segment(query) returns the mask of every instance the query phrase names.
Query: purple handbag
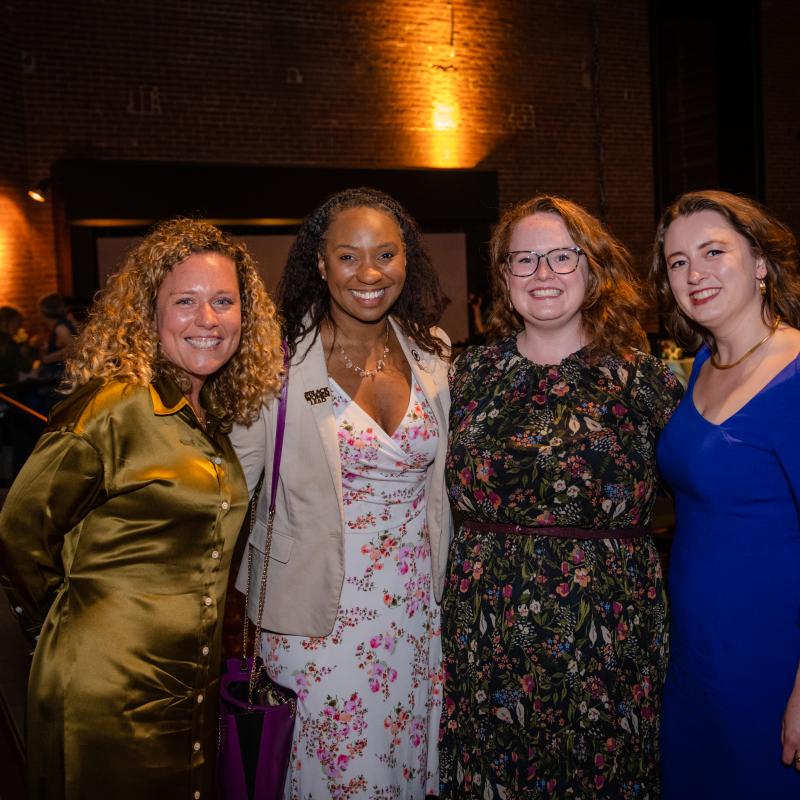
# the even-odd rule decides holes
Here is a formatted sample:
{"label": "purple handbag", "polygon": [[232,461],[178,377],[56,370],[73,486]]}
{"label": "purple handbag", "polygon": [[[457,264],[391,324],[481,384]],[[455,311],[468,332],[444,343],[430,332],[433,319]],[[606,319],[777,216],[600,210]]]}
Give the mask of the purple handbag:
{"label": "purple handbag", "polygon": [[[278,800],[282,797],[291,751],[297,699],[296,692],[274,683],[257,653],[264,607],[277,487],[285,424],[288,377],[288,351],[284,342],[284,378],[279,401],[264,560],[260,584],[257,620],[251,656],[247,657],[249,620],[245,611],[242,659],[228,659],[220,679],[219,702],[220,706],[217,763],[218,797],[222,800]],[[250,504],[250,532],[253,527],[261,481]],[[247,595],[249,600],[252,567],[252,544],[248,544],[248,568]]]}

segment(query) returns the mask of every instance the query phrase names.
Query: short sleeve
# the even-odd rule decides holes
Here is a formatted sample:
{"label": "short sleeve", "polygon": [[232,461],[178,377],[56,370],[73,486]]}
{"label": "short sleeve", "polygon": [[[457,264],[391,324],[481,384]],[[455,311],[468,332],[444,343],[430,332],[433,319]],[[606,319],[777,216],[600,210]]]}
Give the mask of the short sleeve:
{"label": "short sleeve", "polygon": [[677,407],[683,395],[683,388],[671,370],[659,359],[649,354],[641,353],[638,357],[638,362],[631,386],[631,403],[647,421],[656,437],[664,428]]}
{"label": "short sleeve", "polygon": [[449,384],[451,393],[455,394],[460,387],[466,382],[473,373],[481,360],[481,355],[484,348],[478,347],[470,347],[452,360],[449,370]]}
{"label": "short sleeve", "polygon": [[27,633],[33,638],[37,635],[52,602],[64,579],[62,551],[65,536],[77,526],[90,510],[102,500],[104,471],[101,457],[95,447],[84,438],[73,433],[59,430],[45,433],[18,475],[7,497],[0,515],[0,579],[12,605]]}

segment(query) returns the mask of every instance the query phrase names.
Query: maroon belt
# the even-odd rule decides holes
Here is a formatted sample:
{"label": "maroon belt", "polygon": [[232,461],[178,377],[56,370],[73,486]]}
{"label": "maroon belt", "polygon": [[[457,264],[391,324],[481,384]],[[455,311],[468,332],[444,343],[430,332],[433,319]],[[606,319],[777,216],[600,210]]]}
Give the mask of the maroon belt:
{"label": "maroon belt", "polygon": [[630,527],[611,529],[573,527],[563,526],[549,526],[533,527],[504,523],[488,522],[469,519],[463,521],[462,527],[475,532],[503,533],[532,536],[544,536],[569,539],[631,539],[644,537],[652,533],[648,527]]}

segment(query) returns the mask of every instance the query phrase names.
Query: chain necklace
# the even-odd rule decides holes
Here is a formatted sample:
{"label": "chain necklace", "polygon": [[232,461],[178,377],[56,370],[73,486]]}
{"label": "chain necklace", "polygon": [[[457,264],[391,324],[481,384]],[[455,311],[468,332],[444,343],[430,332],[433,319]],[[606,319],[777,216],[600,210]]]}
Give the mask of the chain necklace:
{"label": "chain necklace", "polygon": [[777,329],[780,323],[780,316],[776,316],[775,320],[770,328],[769,332],[765,336],[738,359],[728,364],[721,364],[717,361],[716,352],[711,356],[710,361],[713,368],[720,370],[726,370],[736,367],[749,357],[773,336]]}
{"label": "chain necklace", "polygon": [[344,349],[341,344],[337,341],[337,346],[344,362],[346,368],[350,369],[362,378],[367,378],[375,375],[384,370],[385,366],[385,360],[388,358],[390,350],[388,341],[389,337],[389,325],[387,320],[385,334],[383,351],[381,357],[379,358],[375,367],[371,369],[364,369],[353,362]]}

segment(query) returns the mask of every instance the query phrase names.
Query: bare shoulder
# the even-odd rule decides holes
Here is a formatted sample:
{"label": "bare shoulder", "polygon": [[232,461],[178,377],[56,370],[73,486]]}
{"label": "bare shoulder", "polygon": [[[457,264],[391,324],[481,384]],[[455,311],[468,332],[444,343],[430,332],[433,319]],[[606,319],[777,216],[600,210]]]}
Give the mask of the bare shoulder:
{"label": "bare shoulder", "polygon": [[770,340],[763,359],[760,365],[754,372],[758,379],[768,380],[779,373],[800,356],[800,330],[787,326],[780,326]]}
{"label": "bare shoulder", "polygon": [[776,332],[774,336],[774,352],[790,356],[795,356],[800,353],[800,330],[786,326],[781,326]]}
{"label": "bare shoulder", "polygon": [[757,393],[790,365],[800,359],[800,330],[787,326],[780,326],[770,338],[764,347],[760,359],[756,353],[752,367],[748,371],[744,363],[745,370],[742,374],[739,370],[731,370],[729,377],[731,381],[730,392],[735,395],[736,391],[753,394]]}

